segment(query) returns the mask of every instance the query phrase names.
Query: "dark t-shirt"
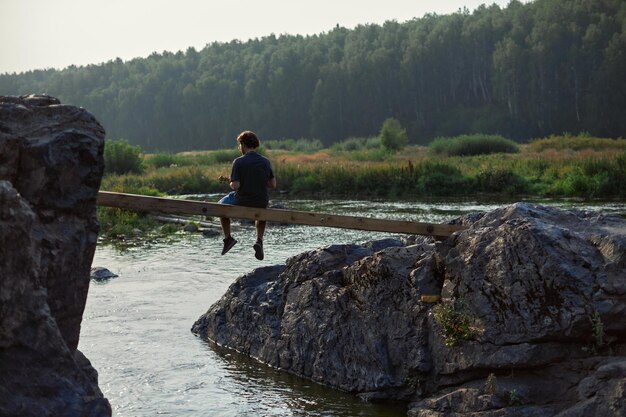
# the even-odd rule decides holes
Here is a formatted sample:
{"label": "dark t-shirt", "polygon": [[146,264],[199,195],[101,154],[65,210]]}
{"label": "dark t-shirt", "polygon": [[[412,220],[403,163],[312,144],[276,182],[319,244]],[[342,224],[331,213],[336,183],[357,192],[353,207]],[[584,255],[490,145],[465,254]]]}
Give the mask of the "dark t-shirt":
{"label": "dark t-shirt", "polygon": [[231,173],[231,181],[236,181],[240,182],[240,186],[235,195],[235,204],[244,206],[266,208],[269,202],[269,195],[267,185],[268,180],[275,177],[269,160],[255,152],[250,152],[237,158],[233,162]]}

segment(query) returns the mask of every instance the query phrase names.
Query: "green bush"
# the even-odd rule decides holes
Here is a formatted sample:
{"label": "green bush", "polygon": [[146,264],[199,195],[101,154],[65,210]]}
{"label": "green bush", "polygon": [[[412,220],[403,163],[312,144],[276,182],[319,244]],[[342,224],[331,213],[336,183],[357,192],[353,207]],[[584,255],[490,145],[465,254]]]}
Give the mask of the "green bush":
{"label": "green bush", "polygon": [[[230,163],[241,154],[239,149],[224,149],[212,151],[206,153],[190,155],[185,155],[166,153],[160,153],[145,158],[144,163],[155,168],[192,166],[211,165],[223,163]],[[264,147],[260,147],[256,150],[261,154],[265,154]]]}
{"label": "green bush", "polygon": [[550,194],[561,196],[591,198],[613,198],[626,196],[626,189],[623,185],[626,181],[626,151],[611,157],[593,157],[581,159],[577,159],[572,162],[571,168],[564,176],[555,178],[550,189]]}
{"label": "green bush", "polygon": [[384,161],[388,157],[388,153],[385,149],[381,148],[374,148],[372,149],[365,149],[347,152],[343,155],[345,159],[355,161]]}
{"label": "green bush", "polygon": [[100,225],[100,234],[107,238],[112,238],[121,237],[128,238],[133,236],[135,230],[146,232],[155,229],[159,223],[143,214],[132,211],[117,208],[101,207],[97,207],[97,215]]}
{"label": "green bush", "polygon": [[[241,156],[241,152],[237,149],[224,149],[222,150],[218,150],[206,155],[209,157],[207,158],[211,160],[211,163],[224,163],[231,162],[238,157]],[[262,154],[264,152],[258,152]]]}
{"label": "green bush", "polygon": [[381,141],[379,137],[352,137],[339,142],[334,143],[330,148],[333,153],[342,153],[346,152],[378,150],[382,149]]}
{"label": "green bush", "polygon": [[507,139],[499,135],[487,135],[478,134],[474,135],[463,135],[455,137],[442,137],[436,138],[428,145],[428,150],[431,155],[454,156],[464,156],[483,155],[497,153],[519,153],[519,146],[514,141]]}
{"label": "green bush", "polygon": [[267,140],[263,141],[264,146],[268,149],[272,149],[274,150],[278,149],[293,152],[311,153],[316,152],[323,149],[323,145],[321,141],[317,139],[309,139],[302,138],[298,139],[291,139],[271,140]]}
{"label": "green bush", "polygon": [[527,180],[507,169],[501,168],[494,169],[482,171],[478,174],[476,179],[479,190],[485,192],[496,192],[508,194],[516,194],[528,192],[529,186]]}
{"label": "green bush", "polygon": [[322,188],[318,179],[313,175],[307,175],[295,179],[295,181],[293,182],[291,191],[296,194],[312,194],[321,191]]}
{"label": "green bush", "polygon": [[105,141],[104,157],[106,174],[112,174],[140,173],[143,171],[142,164],[141,150],[139,146],[130,145],[127,141],[123,139],[117,140],[109,140]]}
{"label": "green bush", "polygon": [[144,159],[145,164],[153,166],[154,168],[158,168],[169,167],[173,165],[183,165],[180,158],[176,155],[169,153],[161,153],[150,156]]}
{"label": "green bush", "polygon": [[590,176],[582,174],[580,171],[574,171],[565,176],[563,179],[557,182],[555,188],[557,194],[572,197],[595,198],[611,195],[613,190],[608,173],[600,173]]}
{"label": "green bush", "polygon": [[197,166],[181,167],[169,170],[162,175],[155,175],[150,178],[151,185],[158,190],[170,195],[203,193],[220,191],[223,188],[216,179],[207,177],[201,168]]}
{"label": "green bush", "polygon": [[384,122],[381,128],[380,135],[382,146],[386,149],[393,151],[401,150],[407,145],[408,141],[406,130],[402,128],[400,122],[394,118],[387,118]]}
{"label": "green bush", "polygon": [[626,150],[626,139],[595,138],[582,134],[577,136],[566,135],[560,136],[551,136],[547,138],[537,139],[530,142],[528,146],[531,151],[537,152],[541,152],[548,149],[562,150],[567,149],[577,151],[587,149],[600,150],[609,149]]}
{"label": "green bush", "polygon": [[[114,238],[123,236],[124,238],[133,237],[135,229],[144,232],[155,229],[158,225],[156,221],[147,216],[143,213],[116,208],[99,206],[97,209],[97,217],[100,224],[100,234],[107,238]],[[111,178],[127,178],[123,177],[110,176],[103,181],[103,185],[108,182],[110,186],[104,188],[110,191],[151,196],[163,196],[163,194],[152,188],[135,184],[129,181],[117,181],[113,186]]]}
{"label": "green bush", "polygon": [[413,175],[417,178],[417,192],[422,195],[435,196],[446,196],[459,195],[468,192],[470,185],[469,180],[464,177],[459,169],[453,164],[430,160],[424,160],[414,166],[414,171]]}
{"label": "green bush", "polygon": [[460,173],[456,174],[447,174],[442,172],[434,171],[420,176],[418,182],[418,190],[420,194],[431,196],[446,196],[461,195],[467,192],[469,188],[467,179],[463,177]]}

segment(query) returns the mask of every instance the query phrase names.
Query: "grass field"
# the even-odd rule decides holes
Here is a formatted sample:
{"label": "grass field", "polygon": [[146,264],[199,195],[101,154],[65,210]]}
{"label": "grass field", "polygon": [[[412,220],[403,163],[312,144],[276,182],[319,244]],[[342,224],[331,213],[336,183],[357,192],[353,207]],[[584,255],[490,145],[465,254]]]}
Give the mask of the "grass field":
{"label": "grass field", "polygon": [[[422,198],[471,197],[478,200],[483,199],[549,197],[570,197],[611,200],[626,198],[626,140],[564,136],[536,140],[528,144],[511,147],[510,152],[493,153],[493,136],[485,139],[482,154],[462,156],[469,148],[473,154],[481,147],[475,136],[457,139],[453,146],[443,146],[444,152],[436,152],[426,147],[410,146],[398,152],[390,152],[377,145],[373,138],[352,139],[328,149],[321,149],[318,143],[308,147],[301,140],[289,142],[274,141],[271,147],[259,149],[272,161],[280,192],[295,197],[367,199],[371,198],[415,200]],[[232,159],[238,156],[236,149],[169,154],[141,155],[139,173],[107,174],[102,181],[102,190],[149,195],[167,195],[225,193],[229,191],[228,186],[218,181],[220,175],[229,175]],[[126,238],[142,231],[170,234],[181,227],[172,225],[160,226],[148,217],[130,211],[99,207],[98,214],[103,236]],[[443,147],[439,140],[436,146]]]}
{"label": "grass field", "polygon": [[[486,195],[620,199],[626,196],[626,140],[567,136],[561,136],[537,140],[506,153],[495,153],[461,156],[433,153],[428,147],[410,146],[394,154],[372,144],[371,138],[362,140],[368,146],[358,147],[358,139],[351,139],[350,146],[321,149],[316,145],[313,150],[301,151],[279,148],[280,143],[274,142],[274,149],[265,148],[261,150],[272,162],[281,191],[297,197],[321,196],[331,198],[381,198],[416,199],[423,197],[441,197]],[[192,153],[145,155],[143,161],[144,168],[142,174],[108,175],[103,179],[102,190],[138,193],[190,194],[227,192],[227,187],[216,179],[221,175],[229,175],[231,160],[238,155],[233,149]]]}

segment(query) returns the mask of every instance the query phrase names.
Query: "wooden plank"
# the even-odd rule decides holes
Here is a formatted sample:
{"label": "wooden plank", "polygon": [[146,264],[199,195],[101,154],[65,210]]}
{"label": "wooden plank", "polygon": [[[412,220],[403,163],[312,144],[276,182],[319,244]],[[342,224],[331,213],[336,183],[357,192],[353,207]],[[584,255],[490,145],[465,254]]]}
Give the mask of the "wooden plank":
{"label": "wooden plank", "polygon": [[97,205],[120,208],[138,211],[183,214],[234,218],[254,220],[264,220],[273,222],[339,228],[395,233],[427,235],[439,237],[446,237],[457,231],[465,229],[465,227],[456,225],[436,224],[397,220],[380,219],[277,209],[264,209],[187,200],[145,196],[130,194],[100,191],[98,195]]}

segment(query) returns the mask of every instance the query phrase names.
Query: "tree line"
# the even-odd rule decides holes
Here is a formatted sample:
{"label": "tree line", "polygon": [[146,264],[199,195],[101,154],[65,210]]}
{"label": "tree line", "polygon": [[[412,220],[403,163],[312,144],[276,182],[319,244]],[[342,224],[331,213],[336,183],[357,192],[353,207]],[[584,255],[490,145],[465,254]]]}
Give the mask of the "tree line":
{"label": "tree line", "polygon": [[626,3],[622,0],[537,0],[526,4],[513,0],[504,8],[484,5],[472,12],[465,9],[449,15],[431,14],[405,22],[389,21],[381,25],[365,24],[350,30],[340,27],[313,36],[273,35],[244,42],[212,43],[200,50],[158,53],[124,62],[120,58],[101,64],[0,75],[0,95],[46,93],[60,98],[62,102],[86,107],[103,123],[109,138],[123,138],[147,151],[180,151],[231,147],[238,132],[253,129],[263,139],[300,138],[320,139],[326,146],[345,138],[377,136],[384,120],[392,117],[400,121],[411,143],[426,143],[435,137],[474,133],[497,134],[521,141],[553,134],[586,132],[599,137],[626,137]]}

